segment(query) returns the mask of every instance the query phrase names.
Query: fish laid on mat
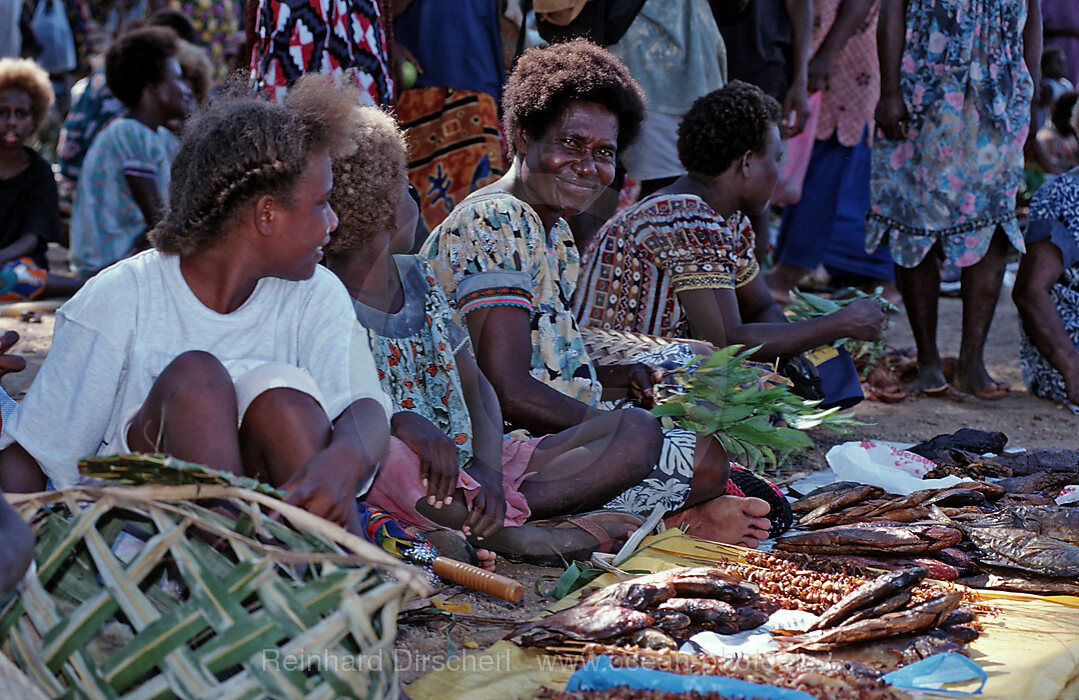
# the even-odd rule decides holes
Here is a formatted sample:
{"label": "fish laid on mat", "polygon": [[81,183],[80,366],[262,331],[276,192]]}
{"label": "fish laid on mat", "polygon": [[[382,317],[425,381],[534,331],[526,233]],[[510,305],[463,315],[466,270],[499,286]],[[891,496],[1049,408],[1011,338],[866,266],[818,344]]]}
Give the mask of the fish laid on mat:
{"label": "fish laid on mat", "polygon": [[886,614],[880,617],[843,624],[837,627],[809,632],[803,635],[778,639],[780,645],[787,650],[825,651],[853,643],[917,633],[937,626],[959,605],[962,595],[956,592],[950,592],[930,599],[906,609]]}
{"label": "fish laid on mat", "polygon": [[612,605],[594,606],[579,605],[556,613],[540,620],[523,624],[511,631],[508,637],[515,638],[521,646],[537,646],[569,640],[594,641],[610,639],[650,627],[653,623],[653,618],[645,613]]}
{"label": "fish laid on mat", "polygon": [[1059,506],[1015,506],[997,512],[977,520],[955,523],[978,549],[971,555],[981,563],[1027,571],[1044,576],[1079,577],[1079,509]]}
{"label": "fish laid on mat", "polygon": [[894,524],[873,523],[838,526],[781,538],[776,542],[775,549],[811,554],[906,554],[932,552],[957,544],[962,540],[962,533],[955,528],[934,524]]}
{"label": "fish laid on mat", "polygon": [[845,596],[825,611],[815,623],[810,627],[809,631],[836,626],[844,621],[859,609],[875,606],[885,600],[907,591],[922,581],[927,576],[927,570],[921,567],[914,567],[882,575],[864,584]]}

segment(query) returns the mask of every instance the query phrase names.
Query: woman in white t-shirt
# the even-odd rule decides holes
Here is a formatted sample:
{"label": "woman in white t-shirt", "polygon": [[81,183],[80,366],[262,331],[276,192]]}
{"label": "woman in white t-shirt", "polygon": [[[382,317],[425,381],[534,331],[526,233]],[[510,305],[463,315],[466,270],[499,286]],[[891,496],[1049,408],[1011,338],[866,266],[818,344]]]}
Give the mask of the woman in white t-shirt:
{"label": "woman in white t-shirt", "polygon": [[323,76],[301,79],[282,106],[247,98],[223,98],[193,120],[174,163],[168,214],[150,236],[155,248],[105,268],[58,311],[52,349],[23,402],[5,425],[0,444],[0,486],[7,491],[41,490],[49,479],[58,489],[79,483],[76,460],[84,455],[158,451],[225,471],[253,476],[290,491],[288,501],[345,525],[355,516],[354,495],[368,486],[388,440],[388,401],[380,388],[365,338],[357,338],[349,294],[332,274],[317,264],[338,220],[328,202],[332,183],[331,158],[347,155],[354,147],[352,117],[355,95],[337,89]]}

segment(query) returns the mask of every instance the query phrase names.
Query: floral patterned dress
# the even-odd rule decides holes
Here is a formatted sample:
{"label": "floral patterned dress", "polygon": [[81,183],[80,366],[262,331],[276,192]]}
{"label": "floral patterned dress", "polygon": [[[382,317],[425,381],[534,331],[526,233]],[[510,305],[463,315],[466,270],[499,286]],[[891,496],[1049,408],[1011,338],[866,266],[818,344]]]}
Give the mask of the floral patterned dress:
{"label": "floral patterned dress", "polygon": [[1026,249],[1015,215],[1015,198],[1023,165],[1023,145],[1028,132],[1033,82],[1024,61],[1022,35],[1027,13],[1025,0],[909,0],[906,13],[906,40],[901,66],[901,93],[911,116],[907,139],[893,141],[878,137],[873,150],[871,196],[866,249],[870,253],[887,240],[894,262],[908,268],[918,265],[938,240],[947,261],[966,268],[983,258],[997,225],[1020,252]]}
{"label": "floral patterned dress", "polygon": [[[568,224],[560,218],[548,235],[537,213],[526,203],[504,192],[469,196],[457,206],[427,240],[419,254],[428,261],[455,312],[464,318],[474,310],[496,306],[512,306],[529,312],[532,331],[531,377],[581,402],[599,407],[602,390],[569,304],[577,284],[580,261]],[[646,478],[610,501],[604,508],[648,517],[655,505],[662,502],[670,512],[681,507],[689,495],[697,434],[683,429],[665,429],[660,460]]]}
{"label": "floral patterned dress", "polygon": [[472,426],[455,361],[456,353],[469,342],[467,334],[453,321],[449,306],[429,267],[420,258],[405,255],[394,257],[404,290],[404,305],[396,313],[387,313],[352,299],[358,320],[370,331],[371,348],[381,385],[391,399],[395,411],[406,410],[416,412],[433,423],[456,443],[459,467],[466,468],[473,458]]}

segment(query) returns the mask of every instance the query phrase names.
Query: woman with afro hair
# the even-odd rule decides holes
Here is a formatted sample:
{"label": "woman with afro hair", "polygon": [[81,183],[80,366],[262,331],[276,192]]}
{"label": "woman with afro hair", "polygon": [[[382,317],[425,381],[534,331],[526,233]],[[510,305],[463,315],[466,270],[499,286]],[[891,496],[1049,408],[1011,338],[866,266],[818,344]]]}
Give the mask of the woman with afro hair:
{"label": "woman with afro hair", "polygon": [[[579,256],[565,218],[586,211],[613,180],[617,153],[634,139],[643,116],[643,95],[623,64],[604,50],[581,39],[528,51],[520,58],[502,93],[505,123],[512,151],[512,167],[502,179],[464,199],[427,240],[422,250],[455,311],[468,327],[478,365],[496,392],[504,420],[534,436],[558,434],[599,445],[603,460],[583,451],[572,469],[567,469],[557,506],[565,513],[601,507],[647,517],[659,503],[671,513],[666,522],[708,539],[754,547],[773,529],[781,530],[790,524],[781,514],[786,503],[780,498],[770,523],[770,504],[760,499],[725,495],[730,462],[717,441],[686,430],[664,430],[650,413],[640,408],[604,410],[600,400],[630,396],[646,408],[654,404],[653,386],[660,372],[643,362],[597,367],[590,361],[570,304],[579,269]],[[603,425],[601,417],[612,426],[585,441],[584,436]],[[602,497],[610,489],[618,494],[605,503]]]}
{"label": "woman with afro hair", "polygon": [[154,248],[123,260],[98,274],[58,311],[51,352],[0,437],[0,486],[6,491],[42,490],[48,480],[59,489],[79,483],[76,461],[85,454],[155,452],[262,480],[290,492],[286,500],[357,531],[356,493],[366,491],[387,443],[388,403],[379,386],[365,337],[360,337],[346,289],[319,262],[338,220],[328,201],[333,182],[331,162],[356,148],[352,117],[356,94],[336,89],[327,77],[310,76],[298,82],[281,106],[253,98],[222,98],[193,120],[174,163],[168,213],[150,235]]}
{"label": "woman with afro hair", "polygon": [[884,322],[880,304],[867,300],[855,302],[832,315],[789,324],[763,281],[754,252],[754,234],[748,218],[764,212],[776,185],[781,148],[778,125],[782,116],[777,102],[757,87],[734,80],[725,87],[698,98],[680,122],[677,152],[688,174],[612,218],[599,233],[586,254],[574,307],[578,323],[603,328],[706,341],[720,347],[733,344],[761,346],[755,356],[764,361],[791,356],[843,337],[874,339]]}
{"label": "woman with afro hair", "polygon": [[62,236],[57,189],[50,165],[26,143],[35,136],[45,119],[54,98],[48,74],[30,59],[0,59],[0,301],[21,301],[53,296],[69,296],[81,286],[76,280],[48,272],[47,247],[49,242],[61,242]]}

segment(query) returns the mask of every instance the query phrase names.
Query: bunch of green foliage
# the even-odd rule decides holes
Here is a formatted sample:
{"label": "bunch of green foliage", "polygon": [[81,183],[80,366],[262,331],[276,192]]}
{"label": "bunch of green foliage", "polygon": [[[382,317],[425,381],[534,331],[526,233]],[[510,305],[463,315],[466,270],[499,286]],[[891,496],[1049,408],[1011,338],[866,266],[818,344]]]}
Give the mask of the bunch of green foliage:
{"label": "bunch of green foliage", "polygon": [[[757,468],[776,465],[780,457],[791,451],[811,446],[813,441],[802,431],[821,425],[839,432],[848,432],[851,426],[861,424],[846,413],[840,413],[838,408],[820,410],[818,401],[808,401],[792,393],[787,385],[765,365],[752,362],[749,358],[759,347],[746,350],[739,344],[717,350],[710,356],[697,358],[685,367],[668,373],[667,382],[656,387],[660,404],[651,411],[668,427],[679,427],[714,436],[732,457],[744,454],[749,462]],[[773,419],[781,420],[791,427],[780,427],[773,424]]]}
{"label": "bunch of green foliage", "polygon": [[[878,302],[885,312],[895,311],[896,307],[882,296],[882,287],[877,287],[871,295],[858,290],[850,289],[851,296],[841,299],[828,299],[796,289],[791,292],[791,303],[787,309],[788,317],[793,321],[800,321],[832,314],[854,301],[867,299]],[[863,373],[867,376],[877,358],[883,353],[884,349],[883,329],[873,341],[866,341],[849,338],[841,338],[834,342],[835,347],[843,346],[855,360],[865,358]]]}

